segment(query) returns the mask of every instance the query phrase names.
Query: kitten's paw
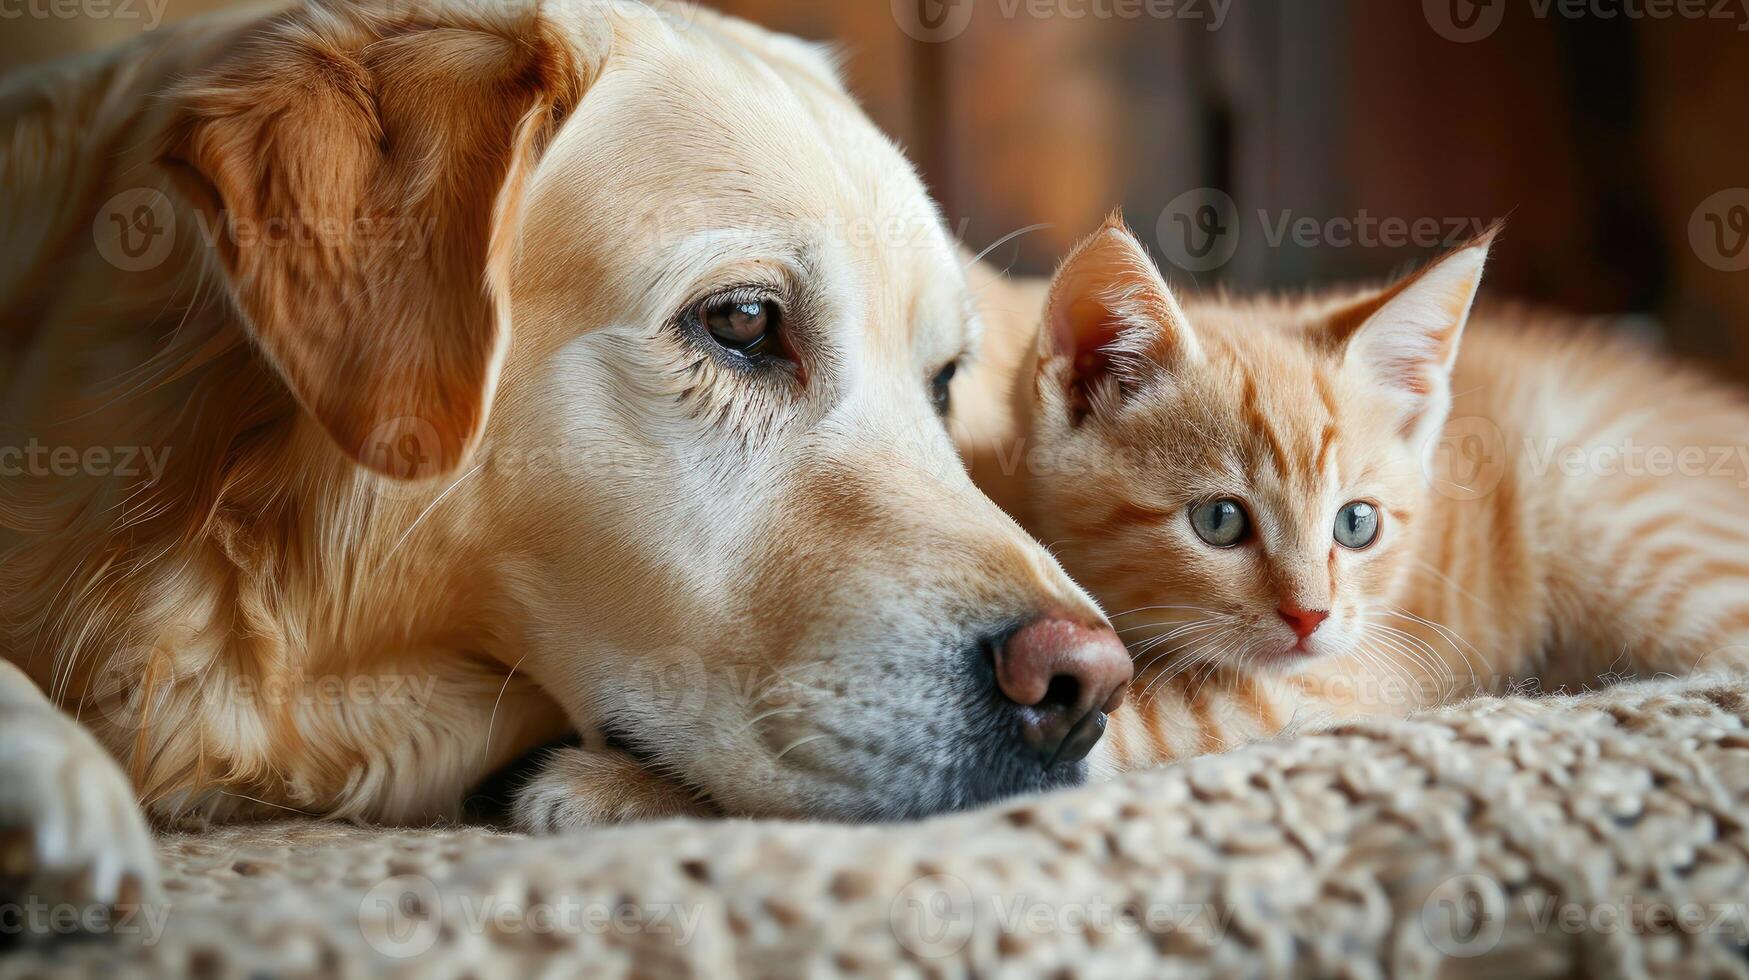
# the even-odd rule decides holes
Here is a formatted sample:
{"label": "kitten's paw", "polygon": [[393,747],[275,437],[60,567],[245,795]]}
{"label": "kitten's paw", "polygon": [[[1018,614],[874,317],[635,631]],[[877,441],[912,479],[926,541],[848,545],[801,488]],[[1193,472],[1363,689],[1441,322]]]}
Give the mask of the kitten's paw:
{"label": "kitten's paw", "polygon": [[150,830],[132,787],[114,760],[85,729],[45,703],[40,709],[9,704],[0,705],[0,897],[0,902],[22,901],[28,905],[8,910],[27,938],[58,935],[116,921],[93,912],[111,909],[123,914],[159,897],[157,858]]}
{"label": "kitten's paw", "polygon": [[511,811],[516,828],[533,833],[552,833],[576,828],[689,816],[712,816],[716,812],[687,789],[656,776],[624,752],[568,748],[555,751],[541,766],[534,778],[517,792]]}

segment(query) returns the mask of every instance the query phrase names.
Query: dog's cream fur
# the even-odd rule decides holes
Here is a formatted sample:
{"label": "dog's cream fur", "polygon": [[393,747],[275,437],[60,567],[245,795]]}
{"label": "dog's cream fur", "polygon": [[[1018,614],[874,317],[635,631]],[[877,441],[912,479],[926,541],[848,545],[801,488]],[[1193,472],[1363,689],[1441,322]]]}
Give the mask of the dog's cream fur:
{"label": "dog's cream fur", "polygon": [[[0,825],[16,828],[7,852],[49,877],[93,869],[99,898],[152,876],[135,797],[158,820],[246,818],[295,811],[385,821],[446,818],[483,774],[570,728],[611,731],[641,759],[597,746],[560,756],[526,798],[529,823],[553,825],[714,807],[728,813],[860,817],[915,814],[976,801],[969,781],[993,768],[963,655],[978,634],[1042,612],[1099,622],[1092,602],[967,479],[929,401],[929,378],[975,345],[975,311],[955,249],[910,167],[853,105],[816,48],[697,10],[561,0],[539,10],[417,2],[370,10],[335,5],[177,28],[99,57],[37,71],[0,89],[10,143],[0,150],[0,446],[50,450],[0,489],[0,653],[23,670],[0,669]],[[685,328],[680,313],[720,289],[753,284],[783,302],[797,367],[750,370]],[[141,268],[114,250],[129,218],[163,205],[175,228],[169,253]],[[92,462],[93,447],[158,460],[162,472]],[[54,464],[61,446],[80,453],[76,474]]]}

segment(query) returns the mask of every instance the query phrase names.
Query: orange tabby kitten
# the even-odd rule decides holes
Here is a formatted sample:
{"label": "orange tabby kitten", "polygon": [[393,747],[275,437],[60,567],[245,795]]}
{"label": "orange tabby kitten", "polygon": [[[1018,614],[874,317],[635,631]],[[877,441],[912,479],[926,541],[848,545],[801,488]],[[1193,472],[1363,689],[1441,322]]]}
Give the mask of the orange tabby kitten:
{"label": "orange tabby kitten", "polygon": [[1113,615],[1139,662],[1128,719],[1114,719],[1106,760],[1119,765],[1210,750],[1305,720],[1406,711],[1512,680],[1548,687],[1749,663],[1749,403],[1627,342],[1593,333],[1561,333],[1516,317],[1466,324],[1493,233],[1384,289],[1333,292],[1297,299],[1175,298],[1128,229],[1113,220],[1069,256],[1050,288],[1043,331],[1013,364],[1012,433],[968,446],[978,481],[1049,547]]}

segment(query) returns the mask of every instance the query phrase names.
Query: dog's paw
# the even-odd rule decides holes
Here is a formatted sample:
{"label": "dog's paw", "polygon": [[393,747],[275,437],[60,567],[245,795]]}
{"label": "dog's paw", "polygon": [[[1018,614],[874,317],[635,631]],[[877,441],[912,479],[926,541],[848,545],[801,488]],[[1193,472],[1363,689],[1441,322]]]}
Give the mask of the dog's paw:
{"label": "dog's paw", "polygon": [[517,791],[512,807],[513,823],[518,829],[533,833],[551,833],[578,828],[688,816],[712,816],[716,812],[686,789],[654,775],[624,752],[569,748],[556,750],[543,762],[533,779]]}
{"label": "dog's paw", "polygon": [[[40,709],[0,704],[0,895],[17,897],[39,909],[71,909],[79,915],[58,912],[62,922],[90,922],[90,910],[135,907],[159,897],[156,855],[149,827],[129,782],[113,759],[85,729],[45,703]],[[51,921],[34,925],[66,931]],[[31,919],[21,919],[26,933],[33,931]]]}

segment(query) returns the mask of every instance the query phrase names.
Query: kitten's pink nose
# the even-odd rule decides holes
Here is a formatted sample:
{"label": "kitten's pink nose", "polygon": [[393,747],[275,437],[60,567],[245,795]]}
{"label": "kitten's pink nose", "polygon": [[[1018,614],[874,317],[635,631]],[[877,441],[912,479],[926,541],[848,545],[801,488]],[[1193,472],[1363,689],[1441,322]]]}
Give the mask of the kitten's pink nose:
{"label": "kitten's pink nose", "polygon": [[1283,603],[1278,608],[1278,614],[1294,631],[1302,641],[1316,631],[1329,614],[1327,610],[1303,610],[1291,603]]}

